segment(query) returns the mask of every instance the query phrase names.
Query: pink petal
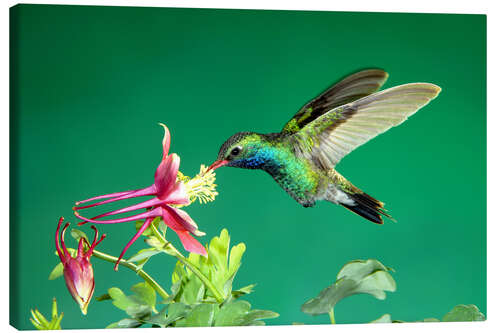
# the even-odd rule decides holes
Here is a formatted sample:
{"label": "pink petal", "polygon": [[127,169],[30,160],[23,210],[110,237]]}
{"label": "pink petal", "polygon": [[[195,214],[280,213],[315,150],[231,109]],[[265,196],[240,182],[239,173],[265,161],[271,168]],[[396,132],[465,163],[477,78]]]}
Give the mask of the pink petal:
{"label": "pink petal", "polygon": [[163,160],[158,167],[155,173],[155,185],[157,190],[156,194],[158,198],[163,199],[167,196],[175,184],[180,162],[180,158],[175,154],[170,154],[167,159]]}
{"label": "pink petal", "polygon": [[135,210],[147,208],[156,206],[162,203],[162,201],[157,198],[153,198],[151,199],[141,203],[136,204],[131,206],[116,210],[106,213],[101,214],[93,218],[94,219],[98,219],[107,216],[128,212]]}
{"label": "pink petal", "polygon": [[123,257],[125,253],[132,244],[138,239],[151,223],[152,222],[154,218],[151,217],[146,219],[144,223],[137,232],[131,240],[127,243],[125,247],[122,251],[118,259],[115,264],[114,268],[115,272],[118,268],[118,265],[120,261]]}
{"label": "pink petal", "polygon": [[179,209],[174,208],[167,205],[162,205],[162,216],[164,221],[168,226],[177,231],[188,231],[192,233],[196,232],[197,228],[196,224],[190,217],[187,213]]}
{"label": "pink petal", "polygon": [[167,126],[162,123],[160,123],[158,124],[164,128],[164,137],[162,142],[163,150],[163,159],[165,159],[168,155],[170,143],[170,133],[167,127]]}
{"label": "pink petal", "polygon": [[163,200],[164,203],[167,204],[186,205],[190,203],[190,201],[185,189],[185,185],[181,182],[177,182],[168,194]]}
{"label": "pink petal", "polygon": [[[89,219],[82,216],[77,212],[75,212],[75,216],[80,219],[84,221],[99,224],[110,224],[127,222],[152,217],[162,216],[162,208],[160,207],[155,208],[155,209],[148,211],[144,213],[138,214],[128,217],[118,219],[108,220],[101,221],[93,219]],[[81,224],[80,222],[79,225]]]}
{"label": "pink petal", "polygon": [[177,234],[183,246],[186,250],[190,252],[199,254],[204,256],[207,257],[207,252],[204,246],[203,246],[194,238],[190,235],[188,231],[180,231],[174,230]]}
{"label": "pink petal", "polygon": [[121,194],[114,198],[106,200],[92,204],[84,206],[79,206],[72,208],[75,210],[79,210],[88,208],[105,204],[112,202],[136,197],[141,196],[151,195],[155,195],[156,190],[157,189],[154,184],[143,189],[117,193],[108,195],[104,195],[97,197],[81,201],[76,203],[77,205],[81,203],[107,197],[115,196],[115,194]]}

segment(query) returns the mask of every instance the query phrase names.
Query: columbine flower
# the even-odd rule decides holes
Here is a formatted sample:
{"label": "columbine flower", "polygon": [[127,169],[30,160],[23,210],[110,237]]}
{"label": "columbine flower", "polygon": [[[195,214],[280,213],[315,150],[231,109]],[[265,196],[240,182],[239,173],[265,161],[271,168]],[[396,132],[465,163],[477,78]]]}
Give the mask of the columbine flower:
{"label": "columbine flower", "polygon": [[[64,267],[63,273],[67,287],[72,297],[78,304],[83,314],[87,314],[87,308],[93,294],[95,285],[94,280],[93,269],[89,259],[94,249],[105,237],[104,234],[97,242],[98,234],[97,228],[93,227],[95,234],[92,244],[88,244],[86,239],[80,237],[77,254],[75,258],[71,256],[66,247],[64,241],[64,235],[69,223],[66,223],[60,235],[60,246],[59,241],[59,236],[60,226],[65,218],[61,217],[56,230],[55,241],[57,252]],[[88,247],[88,251],[84,253],[84,241]]]}
{"label": "columbine flower", "polygon": [[[211,201],[217,194],[214,183],[215,178],[214,174],[206,171],[203,165],[199,175],[192,179],[178,173],[180,158],[175,154],[169,154],[170,140],[170,134],[168,128],[163,124],[159,124],[164,127],[163,150],[163,158],[156,171],[153,184],[143,189],[121,192],[99,196],[78,202],[74,208],[76,217],[87,222],[106,224],[120,223],[145,219],[143,224],[122,251],[116,264],[115,269],[127,250],[151,224],[155,217],[161,217],[166,225],[175,231],[187,251],[207,256],[206,249],[193,236],[202,236],[206,234],[198,230],[198,226],[187,213],[178,208],[189,204],[197,198],[202,202]],[[78,210],[84,209],[108,203],[141,196],[155,196],[141,203],[102,214],[90,219],[79,215]],[[146,212],[127,217],[108,220],[100,220],[104,217],[133,211],[146,208]],[[99,199],[106,199],[102,201],[84,206],[77,206],[83,203]]]}

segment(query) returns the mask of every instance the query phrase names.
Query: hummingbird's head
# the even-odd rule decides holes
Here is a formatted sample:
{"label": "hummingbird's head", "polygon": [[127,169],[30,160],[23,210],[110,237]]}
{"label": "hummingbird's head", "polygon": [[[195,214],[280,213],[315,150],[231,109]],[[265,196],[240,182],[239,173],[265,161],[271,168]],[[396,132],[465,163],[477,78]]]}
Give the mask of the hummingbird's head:
{"label": "hummingbird's head", "polygon": [[209,170],[214,170],[222,166],[229,166],[234,167],[255,169],[260,167],[262,163],[259,158],[258,155],[259,150],[263,147],[263,143],[265,139],[263,135],[251,132],[240,132],[233,135],[222,144],[217,159],[209,168]]}

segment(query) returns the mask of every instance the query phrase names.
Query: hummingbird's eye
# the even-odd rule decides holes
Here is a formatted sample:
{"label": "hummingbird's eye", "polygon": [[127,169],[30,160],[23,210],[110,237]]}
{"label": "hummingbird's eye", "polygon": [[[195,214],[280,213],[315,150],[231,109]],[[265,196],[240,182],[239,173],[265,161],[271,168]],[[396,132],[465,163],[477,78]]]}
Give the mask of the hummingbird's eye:
{"label": "hummingbird's eye", "polygon": [[240,146],[236,146],[238,147],[233,148],[230,153],[232,156],[236,156],[241,152],[242,148]]}

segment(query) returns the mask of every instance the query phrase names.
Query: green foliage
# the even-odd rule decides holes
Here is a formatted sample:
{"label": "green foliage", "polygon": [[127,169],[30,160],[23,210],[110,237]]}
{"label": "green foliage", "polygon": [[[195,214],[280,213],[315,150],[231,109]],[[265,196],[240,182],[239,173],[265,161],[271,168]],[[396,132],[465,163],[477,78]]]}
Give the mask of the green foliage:
{"label": "green foliage", "polygon": [[[234,246],[230,250],[230,238],[226,229],[223,229],[219,237],[214,237],[209,244],[207,251],[208,253],[208,258],[197,254],[191,253],[187,259],[189,263],[195,267],[209,279],[216,289],[220,291],[226,301],[232,298],[237,298],[243,295],[251,293],[255,285],[246,286],[233,292],[233,281],[241,264],[241,260],[246,248],[244,243],[240,243]],[[216,301],[215,297],[208,288],[205,288],[202,282],[186,265],[179,261],[176,266],[172,276],[172,282],[174,285],[178,284],[177,294],[174,300],[189,304],[194,304],[201,301],[212,302]]]}
{"label": "green foliage", "polygon": [[[485,316],[480,311],[477,306],[472,304],[468,305],[459,304],[454,307],[451,311],[444,315],[441,322],[454,322],[477,321],[485,321]],[[405,321],[397,320],[391,320],[391,316],[388,314],[384,315],[371,323],[402,323]],[[424,322],[440,322],[440,320],[435,318],[427,318],[421,321]]]}
{"label": "green foliage", "polygon": [[340,300],[355,294],[369,294],[382,301],[386,296],[385,291],[390,291],[392,292],[396,290],[396,283],[389,273],[391,270],[378,261],[373,259],[367,260],[356,260],[348,262],[339,272],[335,283],[321,291],[319,295],[303,304],[301,310],[307,314],[316,315],[328,313]]}
{"label": "green foliage", "polygon": [[38,330],[61,330],[61,326],[60,324],[63,317],[63,313],[58,314],[57,305],[56,299],[54,297],[52,304],[52,317],[50,322],[36,309],[31,311],[31,316],[30,320],[34,327]]}
{"label": "green foliage", "polygon": [[[169,245],[164,238],[165,230],[157,231],[162,223],[156,223],[147,235],[147,243],[152,247],[140,250],[127,261],[137,263],[142,268],[151,257],[161,253],[173,254],[180,259],[176,264],[171,277],[172,284],[171,293],[168,298],[157,302],[154,289],[146,283],[141,283],[132,287],[133,295],[127,296],[119,288],[110,288],[107,294],[100,296],[98,300],[111,299],[114,306],[126,312],[129,317],[109,325],[108,328],[133,328],[148,325],[155,327],[191,327],[264,325],[263,319],[275,318],[279,315],[273,311],[259,310],[252,310],[250,303],[237,299],[242,296],[252,292],[255,284],[248,285],[233,291],[233,281],[241,264],[241,260],[246,248],[243,243],[230,247],[230,238],[227,230],[223,229],[219,236],[212,239],[207,248],[208,258],[191,253],[188,258],[180,257]],[[218,300],[210,288],[216,288],[222,296],[223,300]],[[201,281],[199,273],[205,277],[207,281]],[[155,302],[157,307],[162,309],[159,312],[155,309]]]}
{"label": "green foliage", "polygon": [[485,321],[485,316],[480,311],[477,306],[473,305],[474,304],[466,305],[461,304],[456,306],[449,312],[443,317],[442,322],[453,322],[474,321]]}

